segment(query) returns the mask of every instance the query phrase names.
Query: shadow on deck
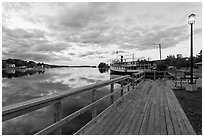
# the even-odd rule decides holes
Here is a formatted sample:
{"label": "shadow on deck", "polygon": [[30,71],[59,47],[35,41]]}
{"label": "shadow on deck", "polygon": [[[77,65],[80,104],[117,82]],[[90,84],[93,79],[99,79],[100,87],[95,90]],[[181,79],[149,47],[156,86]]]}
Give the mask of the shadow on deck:
{"label": "shadow on deck", "polygon": [[149,80],[145,80],[135,89],[129,95],[125,100],[110,111],[110,112],[94,121],[93,124],[89,124],[77,132],[76,134],[101,135],[120,135],[118,134],[127,135],[139,135],[139,134],[143,135],[147,134],[152,135],[154,134],[157,135],[161,134],[166,135],[192,135],[196,134],[185,114],[174,94],[171,88],[173,84],[171,81],[167,80],[166,81],[162,80],[155,80],[157,81]]}

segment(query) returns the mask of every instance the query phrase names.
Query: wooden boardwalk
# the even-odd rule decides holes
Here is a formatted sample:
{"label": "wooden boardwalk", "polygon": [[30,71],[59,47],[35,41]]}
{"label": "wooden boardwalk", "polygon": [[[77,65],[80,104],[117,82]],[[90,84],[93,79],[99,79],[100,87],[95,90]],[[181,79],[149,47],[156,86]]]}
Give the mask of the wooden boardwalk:
{"label": "wooden boardwalk", "polygon": [[172,84],[171,81],[157,80],[158,81],[149,80],[145,80],[128,96],[126,100],[118,105],[108,113],[100,118],[93,124],[88,126],[89,127],[84,128],[83,133],[79,130],[76,134],[101,135],[140,135],[138,134],[145,135],[175,135],[173,134],[180,135],[194,135],[196,134],[180,105],[173,92],[171,89]]}

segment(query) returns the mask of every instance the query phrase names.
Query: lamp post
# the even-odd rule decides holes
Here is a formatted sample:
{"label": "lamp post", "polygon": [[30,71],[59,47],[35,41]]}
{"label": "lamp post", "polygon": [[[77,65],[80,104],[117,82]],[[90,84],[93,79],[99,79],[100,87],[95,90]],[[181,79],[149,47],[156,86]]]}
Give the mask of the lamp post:
{"label": "lamp post", "polygon": [[193,84],[193,25],[195,22],[195,14],[190,14],[188,17],[188,23],[191,27],[191,36],[190,40],[191,38],[190,46],[191,44],[190,53],[190,65],[191,63],[190,68],[190,78],[191,76],[190,80],[190,84]]}
{"label": "lamp post", "polygon": [[[158,44],[159,46],[160,58],[160,62],[161,60],[161,44]],[[154,43],[153,45],[158,45]]]}

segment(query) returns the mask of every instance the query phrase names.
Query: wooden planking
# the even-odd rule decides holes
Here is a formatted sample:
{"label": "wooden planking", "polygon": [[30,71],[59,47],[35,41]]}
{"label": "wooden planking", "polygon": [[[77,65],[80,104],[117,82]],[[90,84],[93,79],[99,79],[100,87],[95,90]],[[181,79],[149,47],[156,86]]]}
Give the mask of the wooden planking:
{"label": "wooden planking", "polygon": [[[112,112],[110,111],[114,111],[115,108],[122,99],[132,93],[132,91],[131,91],[127,93],[122,97],[118,99],[106,109],[95,118],[88,123],[83,127],[75,133],[75,135],[84,134],[88,131],[94,126],[92,125],[96,126],[104,117],[107,117],[107,113]],[[118,91],[113,91],[116,92]]]}
{"label": "wooden planking", "polygon": [[139,95],[136,95],[137,94],[138,94],[136,89],[135,94],[136,92],[135,96],[136,97],[131,97],[129,100],[130,103],[128,107],[125,108],[122,112],[123,113],[117,113],[117,114],[116,116],[112,116],[117,120],[115,121],[114,119],[113,124],[112,122],[109,129],[108,127],[105,133],[106,134],[113,134],[113,132],[117,129],[121,127],[118,127],[118,126],[127,119],[129,114],[131,114],[131,110],[134,110],[130,108],[132,107],[130,106],[134,106],[132,102],[132,100],[136,100],[137,101],[143,93],[144,92],[139,92]]}
{"label": "wooden planking", "polygon": [[142,132],[139,133],[142,134],[147,134],[148,135],[153,134],[153,129],[155,125],[154,124],[154,115],[155,115],[154,111],[155,107],[154,109],[155,105],[154,106],[155,101],[155,92],[156,94],[155,90],[155,86],[153,86],[152,91],[152,95],[150,99],[150,103],[151,105],[149,113],[149,118],[144,119],[148,122],[146,122],[147,124],[146,131]]}
{"label": "wooden planking", "polygon": [[157,87],[157,91],[159,92],[160,101],[159,106],[160,106],[159,109],[159,115],[160,121],[159,119],[160,125],[160,134],[162,135],[166,135],[167,134],[166,119],[165,115],[164,102],[164,91],[162,89],[162,85],[158,85]]}
{"label": "wooden planking", "polygon": [[154,105],[155,105],[155,119],[154,117],[155,123],[155,129],[154,130],[156,131],[153,133],[157,135],[160,134],[160,125],[159,118],[160,120],[159,114],[160,104],[159,91],[157,87],[159,86],[155,86],[156,90],[155,88],[156,92],[156,101]]}
{"label": "wooden planking", "polygon": [[144,115],[146,114],[145,112],[147,108],[149,103],[148,103],[150,99],[151,91],[152,87],[152,83],[151,85],[148,89],[145,97],[137,114],[136,114],[134,119],[127,133],[128,134],[139,134],[139,131],[142,124]]}
{"label": "wooden planking", "polygon": [[171,118],[174,130],[174,132],[176,135],[180,135],[181,133],[179,126],[179,123],[176,117],[176,115],[174,109],[174,105],[173,107],[174,103],[171,101],[173,101],[170,97],[168,90],[169,90],[169,89],[165,87],[166,94],[167,104],[168,105]]}
{"label": "wooden planking", "polygon": [[[174,108],[177,114],[177,115],[181,122],[183,122],[182,126],[183,126],[182,128],[183,134],[189,134],[194,135],[196,134],[190,123],[185,114],[179,103],[172,90],[171,89],[169,90],[168,91],[170,95],[170,98],[175,101],[172,102],[174,102],[175,108]],[[172,85],[173,84],[169,81],[167,81],[168,87],[169,89]],[[186,126],[186,130],[185,129]],[[187,132],[185,131],[187,130]]]}
{"label": "wooden planking", "polygon": [[174,102],[173,108],[176,114],[177,121],[179,125],[179,128],[181,132],[181,134],[185,135],[188,134],[187,128],[185,127],[185,123],[183,123],[182,117],[179,112],[179,109],[181,109],[177,104],[176,102],[175,104],[175,100],[176,98],[175,97],[173,98],[170,93],[169,96],[172,101],[173,102]]}
{"label": "wooden planking", "polygon": [[144,89],[140,91],[145,93],[143,96],[143,99],[141,99],[141,103],[137,103],[137,107],[136,108],[139,106],[137,113],[135,114],[134,115],[133,119],[133,120],[130,119],[129,121],[131,121],[130,123],[126,123],[128,124],[128,129],[127,127],[123,128],[124,129],[120,131],[120,134],[132,134],[132,131],[133,133],[135,129],[133,128],[136,127],[131,125],[135,123],[134,121],[136,120],[134,118],[138,118],[137,117],[136,115],[140,113],[138,112],[142,110],[140,109],[142,109],[144,105],[144,101],[147,96],[147,94],[148,90],[145,92],[145,90],[150,88],[151,88],[151,84],[150,86],[146,86],[143,88]]}
{"label": "wooden planking", "polygon": [[[86,132],[89,132],[89,134],[101,134],[99,133],[103,131],[103,129],[100,131],[96,130],[99,129],[101,128],[99,127],[103,127],[104,123],[105,125],[107,120],[107,122],[111,120],[108,120],[112,118],[110,117],[111,115],[109,117],[100,123],[100,125],[97,125],[97,124],[93,126],[94,129],[92,131],[92,127],[91,130],[90,129]],[[127,103],[123,105],[119,105],[116,109],[115,107],[115,110],[111,111],[114,112],[110,114],[116,115],[118,112],[116,111],[120,110],[121,111],[126,108],[126,107],[129,103],[128,101]]]}
{"label": "wooden planking", "polygon": [[153,81],[145,81],[141,87],[136,89],[138,92],[133,92],[129,98],[127,98],[127,101],[122,104],[108,115],[101,120],[101,122],[96,124],[96,126],[92,126],[92,130],[87,130],[86,134],[118,134],[165,134],[195,134],[195,132],[190,124],[173,92],[165,81],[161,80]]}
{"label": "wooden planking", "polygon": [[125,130],[126,132],[129,128],[129,126],[132,121],[132,120],[135,116],[135,115],[138,111],[140,106],[141,106],[140,104],[144,98],[145,95],[147,90],[145,88],[148,88],[150,86],[148,85],[146,86],[144,86],[146,87],[142,89],[141,90],[142,96],[140,97],[135,101],[133,99],[133,103],[132,103],[130,108],[128,108],[132,110],[129,112],[132,112],[128,114],[130,115],[125,115],[127,114],[125,113],[122,114],[127,116],[125,117],[124,121],[123,119],[116,131],[112,132],[114,134],[125,134]]}
{"label": "wooden planking", "polygon": [[[97,127],[99,126],[95,126],[95,127],[91,133],[89,134],[104,134],[102,133],[107,131],[105,130],[108,130],[114,123],[111,123],[105,126],[102,125],[107,124],[107,122],[113,121],[114,122],[116,119],[117,121],[117,116],[119,116],[119,114],[125,111],[125,109],[129,108],[127,107],[131,102],[131,100],[128,100],[128,104],[127,102],[124,106],[123,104],[121,109],[116,109],[113,113],[115,114],[110,115],[108,119],[106,119],[99,124],[102,126]],[[136,92],[131,96],[132,98],[134,94],[139,94],[137,93],[141,94],[141,92],[134,91]],[[140,88],[142,85],[139,85]],[[99,128],[103,127],[102,128],[102,129]]]}

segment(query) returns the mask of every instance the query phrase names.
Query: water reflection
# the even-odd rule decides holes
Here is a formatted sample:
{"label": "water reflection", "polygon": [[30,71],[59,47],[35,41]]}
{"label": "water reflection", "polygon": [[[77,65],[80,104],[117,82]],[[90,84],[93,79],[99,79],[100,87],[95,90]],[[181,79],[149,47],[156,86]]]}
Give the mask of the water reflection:
{"label": "water reflection", "polygon": [[[29,75],[29,73],[26,75],[21,74],[17,74],[13,71],[4,75],[2,81],[2,106],[6,106],[20,102],[25,101],[44,96],[53,94],[74,88],[98,82],[104,80],[110,79],[109,73],[100,73],[97,68],[56,68],[54,69],[49,69],[39,75],[36,72],[35,75]],[[2,130],[3,134],[33,134],[45,127],[53,123],[53,105],[27,114],[23,116],[2,123]],[[84,106],[85,106],[91,102],[91,94],[88,92],[86,93],[69,97],[63,104],[62,107],[63,117],[66,116],[74,111],[79,109]],[[64,126],[63,130],[63,134],[72,134],[91,119],[91,114],[89,111],[84,114],[73,120],[67,125]],[[96,94],[99,98],[103,96],[109,92],[109,87],[99,89],[101,90]],[[102,111],[107,105],[109,101],[105,101],[100,107],[97,111]],[[11,75],[9,74],[16,74],[12,78],[6,77],[5,75]]]}
{"label": "water reflection", "polygon": [[7,70],[2,70],[2,77],[5,78],[6,77],[7,78],[11,78],[12,79],[14,77],[20,77],[28,75],[40,74],[44,74],[45,72],[45,70],[43,69],[39,70],[35,69],[5,69]]}
{"label": "water reflection", "polygon": [[99,72],[102,73],[108,73],[109,69],[105,68],[98,68]]}

